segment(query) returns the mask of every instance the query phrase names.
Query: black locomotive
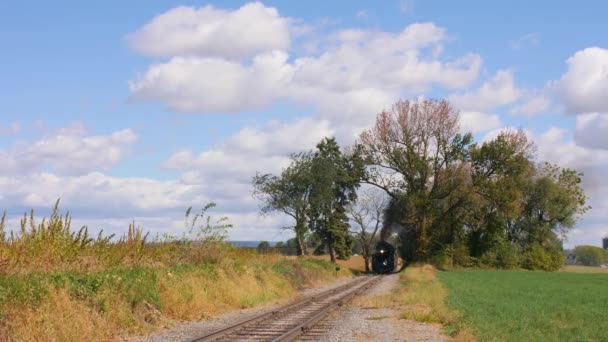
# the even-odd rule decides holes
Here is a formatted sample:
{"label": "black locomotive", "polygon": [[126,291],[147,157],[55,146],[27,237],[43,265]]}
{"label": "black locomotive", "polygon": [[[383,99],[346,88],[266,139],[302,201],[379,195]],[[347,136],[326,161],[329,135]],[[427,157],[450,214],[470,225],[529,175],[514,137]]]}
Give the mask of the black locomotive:
{"label": "black locomotive", "polygon": [[394,246],[385,241],[381,241],[376,244],[374,255],[373,253],[372,258],[372,268],[373,272],[379,274],[383,274],[392,273],[397,267],[398,258],[396,254],[396,250]]}

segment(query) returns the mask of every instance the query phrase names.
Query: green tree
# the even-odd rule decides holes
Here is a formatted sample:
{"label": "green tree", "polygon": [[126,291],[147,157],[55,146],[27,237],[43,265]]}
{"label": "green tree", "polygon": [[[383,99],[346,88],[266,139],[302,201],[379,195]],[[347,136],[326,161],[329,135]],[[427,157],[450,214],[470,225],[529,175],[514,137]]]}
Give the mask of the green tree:
{"label": "green tree", "polygon": [[587,266],[598,266],[608,261],[608,251],[598,247],[592,246],[585,245],[581,246],[576,246],[573,251],[573,253],[576,257],[577,263]]}
{"label": "green tree", "polygon": [[534,158],[534,146],[523,131],[505,130],[494,139],[478,144],[474,143],[471,134],[459,135],[458,112],[445,100],[426,99],[418,101],[399,101],[389,110],[379,114],[373,127],[362,133],[358,147],[368,167],[361,180],[384,190],[391,198],[385,214],[385,227],[396,227],[400,233],[401,253],[407,262],[432,259],[451,264],[474,265],[480,260],[498,267],[512,268],[519,262],[532,268],[551,269],[559,267],[562,257],[562,238],[589,208],[581,184],[582,175],[573,170],[546,164],[538,166]]}
{"label": "green tree", "polygon": [[457,176],[464,172],[462,163],[466,155],[466,148],[473,138],[470,134],[462,135],[458,133],[458,112],[445,100],[426,99],[421,101],[399,101],[389,110],[379,114],[373,127],[363,133],[360,138],[360,147],[369,166],[364,182],[374,185],[386,191],[391,198],[387,219],[390,224],[401,226],[402,255],[407,261],[426,260],[431,256],[433,248],[438,247],[433,242],[434,230],[441,229],[441,225],[449,219],[456,219],[456,211],[463,206],[465,192],[461,192],[465,178]]}
{"label": "green tree", "polygon": [[586,205],[586,197],[581,186],[582,175],[573,170],[545,163],[538,171],[536,176],[527,190],[525,205],[517,225],[516,238],[527,244],[538,244],[544,247],[562,248],[560,239],[564,237],[567,232],[572,229],[577,221],[590,207]]}
{"label": "green tree", "polygon": [[293,218],[295,222],[293,226],[285,227],[295,232],[297,244],[297,255],[303,255],[307,254],[306,237],[309,230],[307,216],[310,204],[310,195],[311,187],[313,182],[311,169],[313,156],[311,152],[291,155],[291,164],[281,172],[280,176],[268,174],[257,174],[253,179],[254,196],[262,202],[261,210],[262,214],[274,212],[281,212]]}
{"label": "green tree", "polygon": [[524,209],[526,194],[532,182],[536,171],[531,158],[534,148],[523,131],[512,131],[508,130],[502,132],[495,138],[480,144],[472,144],[469,149],[471,183],[470,194],[467,204],[467,210],[470,214],[466,216],[465,223],[470,228],[468,235],[471,253],[474,257],[479,257],[487,253],[494,255],[497,250],[509,250],[509,244],[517,243],[518,227],[517,223]]}
{"label": "green tree", "polygon": [[353,239],[349,232],[349,222],[346,212],[346,207],[357,199],[356,190],[359,185],[359,180],[363,165],[359,161],[355,152],[349,155],[343,154],[334,138],[325,138],[317,145],[317,149],[312,160],[312,178],[310,214],[310,225],[312,230],[321,240],[329,252],[331,261],[335,263],[337,257],[341,259],[346,259],[350,256]]}
{"label": "green tree", "polygon": [[268,241],[261,241],[257,247],[257,251],[260,253],[267,254],[270,249],[270,245]]}

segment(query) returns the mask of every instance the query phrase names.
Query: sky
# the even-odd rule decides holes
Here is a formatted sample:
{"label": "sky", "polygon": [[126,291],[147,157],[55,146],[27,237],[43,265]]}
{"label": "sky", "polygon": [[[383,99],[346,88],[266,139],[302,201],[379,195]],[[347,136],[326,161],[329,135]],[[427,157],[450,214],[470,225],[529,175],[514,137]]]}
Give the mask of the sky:
{"label": "sky", "polygon": [[278,215],[259,216],[259,203],[252,197],[251,178],[257,173],[277,173],[288,164],[288,153],[311,149],[324,136],[335,136],[342,145],[352,144],[362,130],[370,126],[377,114],[400,98],[411,99],[423,97],[448,98],[460,111],[461,131],[471,131],[480,142],[507,128],[523,128],[537,146],[536,158],[584,172],[584,187],[592,208],[569,234],[565,247],[585,244],[601,246],[601,238],[608,234],[608,123],[608,27],[605,22],[608,3],[601,1],[388,1],[279,1],[257,2],[223,1],[70,1],[25,1],[4,3],[0,18],[0,208],[6,209],[10,226],[16,227],[23,212],[33,207],[39,215],[47,215],[57,197],[73,216],[73,224],[120,234],[133,221],[153,233],[181,234],[184,230],[184,211],[190,206],[200,208],[212,200],[217,203],[213,216],[228,216],[234,227],[229,234],[232,240],[283,240],[289,238],[289,218]]}

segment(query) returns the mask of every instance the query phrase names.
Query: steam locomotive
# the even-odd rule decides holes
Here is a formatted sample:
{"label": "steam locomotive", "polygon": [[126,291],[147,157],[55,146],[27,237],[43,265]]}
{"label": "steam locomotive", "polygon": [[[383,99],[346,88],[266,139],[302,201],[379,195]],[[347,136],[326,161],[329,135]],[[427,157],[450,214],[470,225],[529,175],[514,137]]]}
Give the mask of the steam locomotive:
{"label": "steam locomotive", "polygon": [[385,241],[381,241],[376,244],[375,251],[372,256],[372,272],[379,274],[386,274],[394,272],[396,270],[398,261],[397,252],[394,246]]}

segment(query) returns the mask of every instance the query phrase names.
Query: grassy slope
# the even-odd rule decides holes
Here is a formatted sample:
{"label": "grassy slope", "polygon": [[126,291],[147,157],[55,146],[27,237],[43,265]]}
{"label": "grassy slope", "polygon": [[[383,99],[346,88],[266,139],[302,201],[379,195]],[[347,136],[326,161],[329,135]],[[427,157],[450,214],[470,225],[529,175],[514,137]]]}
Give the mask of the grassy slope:
{"label": "grassy slope", "polygon": [[449,290],[449,304],[464,314],[465,321],[473,328],[481,341],[603,341],[608,339],[608,274],[551,273],[518,271],[495,271],[478,270],[474,271],[460,271],[440,272],[439,277]]}
{"label": "grassy slope", "polygon": [[208,263],[157,268],[149,267],[113,268],[98,272],[35,272],[18,275],[0,276],[0,340],[58,340],[62,341],[109,340],[118,335],[140,334],[170,323],[170,319],[203,319],[231,310],[259,305],[278,299],[287,299],[293,297],[301,285],[328,281],[338,276],[349,276],[350,272],[342,269],[337,275],[332,265],[320,260],[289,259],[276,255],[260,255],[250,253],[226,258],[220,263]]}

